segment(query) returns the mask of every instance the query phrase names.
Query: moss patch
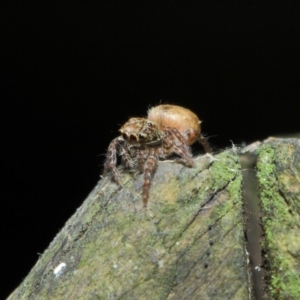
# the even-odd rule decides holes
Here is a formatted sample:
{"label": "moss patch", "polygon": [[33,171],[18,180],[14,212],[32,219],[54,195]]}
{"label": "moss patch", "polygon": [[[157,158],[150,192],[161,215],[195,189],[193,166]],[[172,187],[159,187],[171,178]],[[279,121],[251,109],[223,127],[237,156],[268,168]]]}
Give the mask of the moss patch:
{"label": "moss patch", "polygon": [[[258,160],[257,164],[262,210],[261,218],[265,235],[263,247],[268,268],[268,276],[270,283],[267,287],[271,298],[274,299],[300,299],[300,265],[299,261],[300,249],[299,216],[299,212],[295,208],[299,207],[300,199],[298,190],[298,186],[294,183],[294,191],[291,198],[291,187],[290,182],[295,182],[295,174],[300,171],[296,169],[298,156],[300,149],[299,144],[297,141],[280,144],[273,141],[265,144],[258,150]],[[293,145],[293,151],[291,152],[291,145]]]}

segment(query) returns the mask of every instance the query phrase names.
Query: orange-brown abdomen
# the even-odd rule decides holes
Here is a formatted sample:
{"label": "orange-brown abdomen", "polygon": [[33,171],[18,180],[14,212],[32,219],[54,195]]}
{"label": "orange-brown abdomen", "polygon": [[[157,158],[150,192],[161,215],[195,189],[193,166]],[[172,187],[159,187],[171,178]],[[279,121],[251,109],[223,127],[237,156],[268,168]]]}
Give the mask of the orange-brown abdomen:
{"label": "orange-brown abdomen", "polygon": [[176,128],[186,139],[188,145],[193,144],[200,136],[201,131],[200,126],[201,121],[198,119],[197,115],[188,109],[180,106],[172,105],[159,105],[148,110],[148,119],[156,123],[163,132],[166,127]]}

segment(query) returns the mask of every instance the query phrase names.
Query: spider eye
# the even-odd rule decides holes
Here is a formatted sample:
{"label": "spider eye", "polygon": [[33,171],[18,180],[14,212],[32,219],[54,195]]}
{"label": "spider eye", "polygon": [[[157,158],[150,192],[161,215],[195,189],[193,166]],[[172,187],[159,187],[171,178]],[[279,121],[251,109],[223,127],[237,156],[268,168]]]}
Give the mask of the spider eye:
{"label": "spider eye", "polygon": [[132,141],[136,141],[137,139],[137,137],[135,135],[131,134],[129,138],[131,142]]}
{"label": "spider eye", "polygon": [[139,139],[143,140],[144,139],[147,137],[143,134],[139,134]]}
{"label": "spider eye", "polygon": [[149,122],[150,123],[147,123],[148,128],[149,127],[152,127],[153,125],[153,124]]}
{"label": "spider eye", "polygon": [[122,133],[122,137],[126,140],[128,139],[128,135],[126,133]]}

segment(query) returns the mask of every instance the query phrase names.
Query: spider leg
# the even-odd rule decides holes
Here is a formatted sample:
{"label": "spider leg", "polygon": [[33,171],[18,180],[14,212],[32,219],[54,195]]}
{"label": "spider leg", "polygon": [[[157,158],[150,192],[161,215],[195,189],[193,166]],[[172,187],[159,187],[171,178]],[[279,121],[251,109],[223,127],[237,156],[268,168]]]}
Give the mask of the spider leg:
{"label": "spider leg", "polygon": [[124,141],[121,137],[117,137],[111,142],[108,148],[106,162],[105,160],[104,167],[103,176],[107,176],[107,173],[110,172],[112,173],[112,177],[115,182],[121,186],[122,186],[122,182],[121,177],[118,171],[116,166],[117,164],[117,150]]}
{"label": "spider leg", "polygon": [[167,136],[167,138],[164,138],[164,142],[163,145],[165,149],[165,151],[170,153],[173,152],[180,156],[182,158],[176,160],[177,162],[182,163],[189,167],[194,167],[194,162],[192,158],[192,153],[185,139],[181,134],[176,128],[167,127],[166,129],[165,127],[165,133]]}
{"label": "spider leg", "polygon": [[200,134],[199,138],[197,139],[199,143],[203,146],[205,152],[207,153],[211,153],[212,151],[208,141],[204,136]]}
{"label": "spider leg", "polygon": [[144,167],[144,179],[142,195],[144,206],[145,208],[147,205],[147,204],[149,196],[149,188],[150,190],[152,176],[155,171],[157,167],[157,164],[158,158],[155,152],[155,149],[152,149],[150,148],[149,154],[146,160]]}
{"label": "spider leg", "polygon": [[[137,164],[138,170],[142,173],[144,170],[145,162],[147,158],[147,152],[146,150],[148,149],[143,149],[139,150],[137,158]],[[149,155],[149,152],[148,153]]]}
{"label": "spider leg", "polygon": [[205,152],[208,153],[212,153],[211,148],[207,139],[201,134],[199,130],[195,130],[192,128],[191,128],[184,132],[184,138],[185,136],[186,140],[190,140],[191,142],[190,144],[194,143],[196,140],[201,144],[204,149]]}
{"label": "spider leg", "polygon": [[125,145],[119,144],[119,154],[122,158],[122,165],[124,165],[126,169],[131,169],[135,168],[136,162],[136,151],[133,151],[135,150],[128,148],[130,147],[125,147]]}

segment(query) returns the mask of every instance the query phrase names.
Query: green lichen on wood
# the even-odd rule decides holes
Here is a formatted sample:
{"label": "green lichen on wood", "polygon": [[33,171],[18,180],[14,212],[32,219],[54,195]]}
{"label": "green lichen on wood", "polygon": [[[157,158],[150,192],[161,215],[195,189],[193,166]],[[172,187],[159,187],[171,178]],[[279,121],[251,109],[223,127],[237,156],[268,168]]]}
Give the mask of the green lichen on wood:
{"label": "green lichen on wood", "polygon": [[[124,188],[121,189],[108,178],[101,180],[83,204],[66,224],[39,260],[25,280],[9,299],[168,299],[247,299],[249,293],[246,257],[245,259],[241,193],[241,172],[237,155],[231,151],[226,151],[213,157],[206,155],[196,159],[196,167],[190,169],[178,164],[167,162],[161,162],[152,181],[148,206],[145,210],[141,200],[142,175],[137,175],[122,173]],[[67,268],[58,276],[53,275],[53,270],[63,261]]]}
{"label": "green lichen on wood", "polygon": [[295,139],[283,140],[270,139],[259,148],[257,165],[262,209],[262,223],[265,235],[264,243],[263,247],[266,255],[269,279],[270,281],[268,287],[271,299],[300,299],[300,216],[300,141]]}
{"label": "green lichen on wood", "polygon": [[[229,160],[227,152],[223,152],[217,157],[218,163],[213,164],[210,170],[212,177],[215,181],[214,185],[215,189],[222,188],[223,184],[228,184],[226,188],[229,193],[230,199],[233,201],[226,202],[223,204],[230,206],[236,202],[234,201],[240,201],[241,197],[242,176],[241,171],[240,161],[238,156],[232,156]],[[219,211],[216,207],[215,212]],[[242,210],[238,212],[242,214]]]}

